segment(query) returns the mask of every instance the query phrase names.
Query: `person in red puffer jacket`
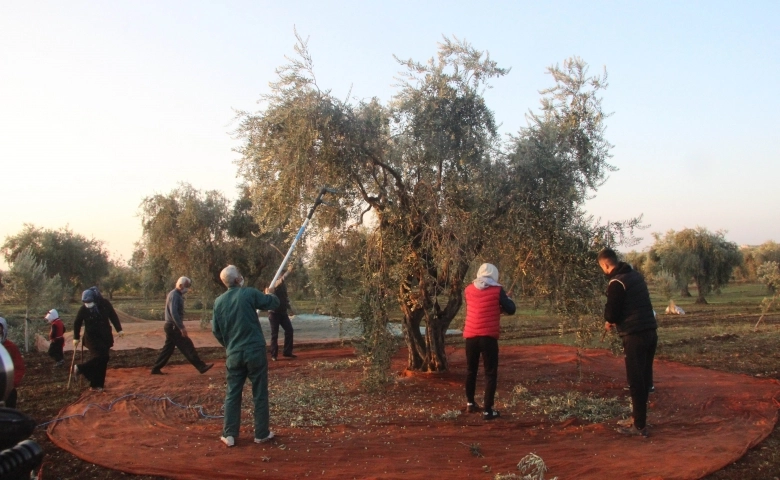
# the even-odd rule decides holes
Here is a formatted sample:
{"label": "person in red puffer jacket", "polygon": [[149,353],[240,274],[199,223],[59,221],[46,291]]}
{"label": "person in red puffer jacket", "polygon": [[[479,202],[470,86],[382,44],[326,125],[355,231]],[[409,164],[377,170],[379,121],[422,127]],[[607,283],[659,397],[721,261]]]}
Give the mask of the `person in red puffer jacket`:
{"label": "person in red puffer jacket", "polygon": [[63,351],[64,345],[64,325],[56,309],[49,310],[44,318],[50,325],[50,335],[49,333],[50,345],[48,350],[48,354],[55,362],[55,366],[60,368],[64,363],[64,355]]}
{"label": "person in red puffer jacket", "polygon": [[500,330],[500,314],[505,313],[511,315],[515,313],[516,306],[498,282],[499,274],[498,270],[493,264],[485,263],[480,266],[475,280],[466,287],[464,294],[466,305],[466,317],[463,332],[467,364],[466,390],[467,402],[466,412],[471,413],[479,412],[480,408],[475,400],[476,381],[480,356],[483,357],[485,381],[483,420],[492,420],[500,416],[499,412],[493,409],[494,399],[497,382],[498,356],[498,342]]}

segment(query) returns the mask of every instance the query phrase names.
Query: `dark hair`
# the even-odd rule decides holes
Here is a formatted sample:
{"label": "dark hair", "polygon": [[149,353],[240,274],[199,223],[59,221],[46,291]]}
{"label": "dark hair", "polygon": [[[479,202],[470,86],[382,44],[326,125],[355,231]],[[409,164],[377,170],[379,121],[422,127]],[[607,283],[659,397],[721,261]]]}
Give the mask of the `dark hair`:
{"label": "dark hair", "polygon": [[608,260],[609,263],[615,265],[618,263],[618,259],[617,254],[613,249],[609,248],[604,248],[599,252],[597,257],[598,261],[604,260]]}

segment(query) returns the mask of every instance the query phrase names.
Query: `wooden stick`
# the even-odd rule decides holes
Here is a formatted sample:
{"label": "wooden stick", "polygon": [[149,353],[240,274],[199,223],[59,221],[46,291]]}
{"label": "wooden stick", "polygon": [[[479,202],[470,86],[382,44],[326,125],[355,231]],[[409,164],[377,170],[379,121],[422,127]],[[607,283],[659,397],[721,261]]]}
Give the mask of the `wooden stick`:
{"label": "wooden stick", "polygon": [[69,376],[67,385],[67,389],[71,388],[70,387],[71,380],[73,371],[73,368],[75,364],[75,360],[76,352],[77,348],[74,346],[73,352],[71,366],[70,364]]}

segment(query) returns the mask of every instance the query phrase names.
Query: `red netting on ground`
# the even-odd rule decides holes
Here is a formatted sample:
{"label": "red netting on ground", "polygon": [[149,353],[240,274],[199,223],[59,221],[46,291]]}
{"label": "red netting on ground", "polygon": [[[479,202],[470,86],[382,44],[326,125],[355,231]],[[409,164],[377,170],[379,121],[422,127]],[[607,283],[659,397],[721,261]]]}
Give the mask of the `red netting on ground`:
{"label": "red netting on ground", "polygon": [[[222,478],[492,478],[498,473],[518,473],[517,462],[533,451],[548,464],[548,478],[698,478],[732,463],[769,434],[777,419],[779,383],[657,360],[655,371],[656,393],[650,396],[649,419],[651,438],[625,437],[614,430],[616,418],[596,425],[575,420],[555,422],[523,401],[510,402],[516,385],[525,386],[532,395],[560,394],[574,390],[604,398],[626,397],[623,359],[602,350],[585,350],[582,357],[582,381],[578,381],[575,348],[554,345],[501,347],[497,405],[503,417],[487,423],[478,414],[462,414],[464,399],[465,356],[462,348],[447,349],[451,369],[443,374],[400,376],[379,398],[363,396],[356,383],[362,369],[322,369],[315,363],[353,358],[351,349],[303,350],[298,359],[270,364],[272,414],[271,424],[278,437],[268,444],[252,444],[251,415],[244,411],[241,437],[230,450],[219,442],[223,420],[202,418],[196,410],[180,408],[158,398],[166,396],[183,405],[202,405],[208,414],[219,415],[224,392],[224,363],[219,363],[206,375],[200,375],[189,365],[168,366],[166,376],[151,376],[146,368],[109,370],[104,394],[86,392],[79,401],[63,409],[59,416],[76,416],[50,424],[48,434],[55,444],[92,463],[127,472],[185,479]],[[289,412],[273,411],[292,377],[320,382],[327,378],[344,387],[343,404],[320,426],[307,425],[307,408],[293,413],[294,421],[287,421]],[[394,360],[394,369],[402,371],[406,357],[403,351]],[[476,443],[481,457],[471,454]]]}

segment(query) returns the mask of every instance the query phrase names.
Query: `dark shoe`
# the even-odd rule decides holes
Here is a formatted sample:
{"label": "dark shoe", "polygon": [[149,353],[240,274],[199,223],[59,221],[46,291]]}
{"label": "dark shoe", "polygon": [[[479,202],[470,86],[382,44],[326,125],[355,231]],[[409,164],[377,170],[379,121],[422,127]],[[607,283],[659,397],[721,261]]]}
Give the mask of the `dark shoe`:
{"label": "dark shoe", "polygon": [[95,392],[102,393],[104,390],[104,388],[102,387],[90,387],[90,390]]}
{"label": "dark shoe", "polygon": [[203,374],[210,370],[214,365],[215,364],[208,364],[203,367],[203,368],[199,370],[200,374]]}
{"label": "dark shoe", "polygon": [[60,367],[64,364],[64,360],[59,360],[61,361],[57,361],[54,366],[56,367]]}
{"label": "dark shoe", "polygon": [[656,389],[655,389],[654,385],[650,387],[649,392],[650,393],[655,393]]}
{"label": "dark shoe", "polygon": [[161,370],[157,369],[152,369],[151,372],[152,375],[164,375],[164,374]]}
{"label": "dark shoe", "polygon": [[466,412],[469,413],[477,413],[483,409],[477,404],[475,403],[467,403]]}
{"label": "dark shoe", "polygon": [[641,428],[643,429],[638,429],[634,427],[619,427],[615,430],[624,435],[631,436],[639,436],[644,438],[649,437],[649,433],[647,427]]}
{"label": "dark shoe", "polygon": [[277,362],[277,357],[275,356],[273,356],[272,355],[271,360],[275,362],[276,360]]}
{"label": "dark shoe", "polygon": [[296,356],[298,355],[293,354],[283,354],[284,357],[293,359],[298,357]]}
{"label": "dark shoe", "polygon": [[492,410],[483,412],[483,420],[492,420],[496,418],[500,417],[500,413],[498,411],[490,409]]}

